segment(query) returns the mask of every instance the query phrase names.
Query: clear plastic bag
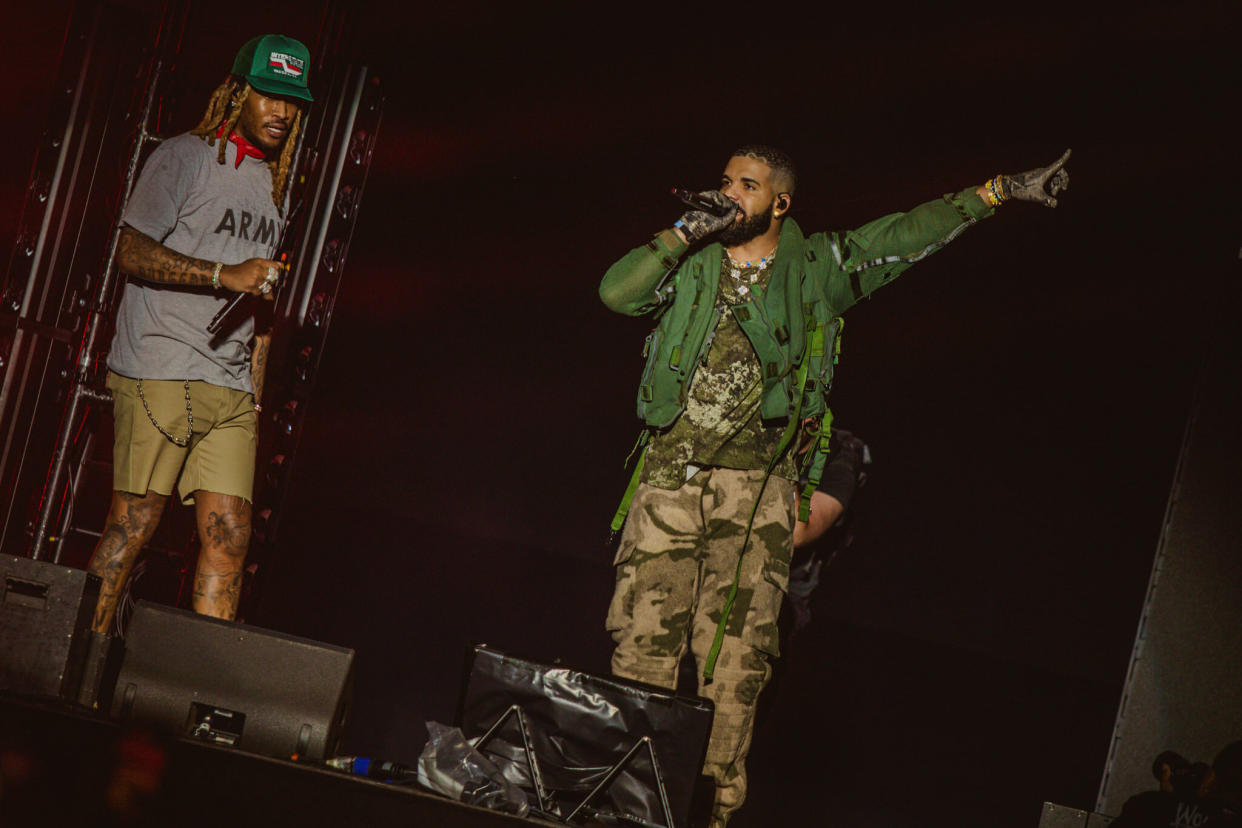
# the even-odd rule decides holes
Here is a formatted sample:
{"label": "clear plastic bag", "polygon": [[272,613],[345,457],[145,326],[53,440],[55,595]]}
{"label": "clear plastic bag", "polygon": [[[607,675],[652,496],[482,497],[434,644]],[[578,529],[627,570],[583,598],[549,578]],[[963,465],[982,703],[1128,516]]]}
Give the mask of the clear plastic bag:
{"label": "clear plastic bag", "polygon": [[529,804],[523,791],[507,780],[495,764],[474,748],[464,737],[460,729],[433,722],[426,722],[429,739],[418,760],[418,777],[420,782],[429,788],[459,801],[525,817],[529,809]]}

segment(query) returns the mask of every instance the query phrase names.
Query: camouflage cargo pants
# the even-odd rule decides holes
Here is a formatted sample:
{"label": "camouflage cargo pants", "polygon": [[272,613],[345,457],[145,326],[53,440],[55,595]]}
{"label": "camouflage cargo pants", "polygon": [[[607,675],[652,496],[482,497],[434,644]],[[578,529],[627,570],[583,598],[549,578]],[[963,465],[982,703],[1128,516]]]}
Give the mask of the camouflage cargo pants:
{"label": "camouflage cargo pants", "polygon": [[704,686],[701,674],[737,569],[738,555],[750,513],[765,473],[716,468],[701,470],[676,491],[641,484],[636,491],[616,558],[617,584],[606,622],[617,644],[611,663],[615,675],[675,689],[679,664],[688,642],[699,668],[699,694],[714,701],[715,711],[704,770],[717,784],[712,826],[723,826],[746,797],[745,759],[750,743],[757,697],[772,673],[767,658],[778,655],[778,615],[788,583],[796,505],[794,484],[781,478],[770,477],[757,512],[743,564],[737,594],[711,684]]}

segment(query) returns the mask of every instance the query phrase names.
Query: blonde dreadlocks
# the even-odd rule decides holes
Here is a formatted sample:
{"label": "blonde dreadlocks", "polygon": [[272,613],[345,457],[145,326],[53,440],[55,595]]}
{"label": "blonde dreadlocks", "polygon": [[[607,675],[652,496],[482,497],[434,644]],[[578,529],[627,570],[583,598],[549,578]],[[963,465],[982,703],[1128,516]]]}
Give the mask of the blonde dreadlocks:
{"label": "blonde dreadlocks", "polygon": [[[189,132],[206,140],[209,146],[215,146],[217,133],[223,125],[222,135],[226,137],[232,132],[241,116],[244,104],[253,88],[244,79],[230,74],[212,94],[205,112],[199,124]],[[281,215],[288,185],[288,178],[301,128],[302,113],[300,107],[295,115],[278,158],[266,161],[272,176],[272,199]],[[220,140],[217,158],[218,163],[225,164],[226,140]]]}

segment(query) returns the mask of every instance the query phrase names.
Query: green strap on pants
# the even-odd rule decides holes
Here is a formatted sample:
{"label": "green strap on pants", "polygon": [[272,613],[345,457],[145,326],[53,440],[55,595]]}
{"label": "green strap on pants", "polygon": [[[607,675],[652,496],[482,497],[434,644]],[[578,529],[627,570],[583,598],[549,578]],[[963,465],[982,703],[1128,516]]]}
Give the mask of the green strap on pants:
{"label": "green strap on pants", "polygon": [[799,499],[798,521],[809,521],[811,500],[812,495],[819,487],[830,450],[830,441],[831,425],[833,417],[831,410],[827,410],[822,418],[819,435],[815,443],[812,453],[807,483],[802,488]]}
{"label": "green strap on pants", "polygon": [[650,444],[650,431],[644,428],[629,456],[633,456],[634,451],[639,451],[639,456],[633,473],[610,525],[610,538],[615,538],[616,533],[620,531],[624,524],[643,471],[646,452]]}
{"label": "green strap on pants", "polygon": [[[731,615],[739,585],[743,560],[752,530],[755,516],[767,484],[776,465],[793,440],[799,430],[804,391],[809,360],[804,358],[797,370],[797,403],[776,451],[767,466],[763,480],[750,513],[738,558],[735,576],[725,603],[703,670],[704,683],[712,681],[716,664]],[[817,336],[822,349],[822,330],[817,326],[812,333],[812,343]]]}

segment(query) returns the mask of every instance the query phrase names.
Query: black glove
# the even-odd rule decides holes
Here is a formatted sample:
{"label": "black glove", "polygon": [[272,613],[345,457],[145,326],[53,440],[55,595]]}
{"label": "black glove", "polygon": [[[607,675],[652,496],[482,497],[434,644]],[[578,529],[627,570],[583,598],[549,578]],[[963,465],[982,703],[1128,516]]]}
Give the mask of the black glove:
{"label": "black glove", "polygon": [[699,196],[729,210],[724,216],[717,216],[702,210],[690,210],[683,214],[676,226],[680,228],[689,243],[693,244],[729,226],[735,218],[737,207],[726,195],[718,190],[700,191]]}
{"label": "black glove", "polygon": [[1063,168],[1072,151],[1067,149],[1060,159],[1048,166],[1013,175],[1004,175],[998,176],[1001,198],[1037,202],[1049,207],[1055,208],[1058,202],[1054,196],[1068,189],[1069,173]]}

